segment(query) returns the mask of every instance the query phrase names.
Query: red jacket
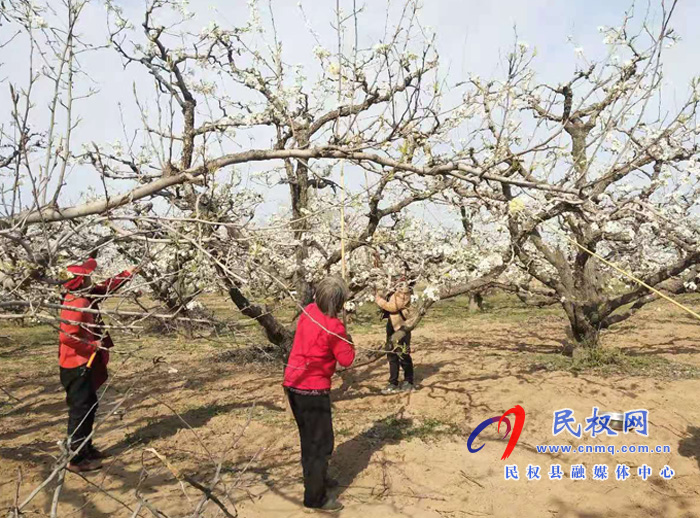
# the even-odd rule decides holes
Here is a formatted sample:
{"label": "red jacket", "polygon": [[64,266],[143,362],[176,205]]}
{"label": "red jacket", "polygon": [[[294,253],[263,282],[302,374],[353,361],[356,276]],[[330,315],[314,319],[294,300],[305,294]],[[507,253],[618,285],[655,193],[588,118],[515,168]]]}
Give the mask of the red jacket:
{"label": "red jacket", "polygon": [[336,369],[336,362],[345,367],[350,366],[354,360],[355,354],[354,348],[347,342],[342,339],[347,339],[345,327],[339,319],[324,315],[316,304],[312,303],[306,307],[299,319],[291,351],[284,374],[283,386],[304,390],[325,390],[330,389],[332,376]]}
{"label": "red jacket", "polygon": [[[79,310],[84,309],[99,310],[100,297],[105,296],[113,292],[131,277],[131,273],[127,270],[118,275],[84,292],[68,292],[63,301],[62,305],[73,309],[63,308],[60,313],[59,354],[59,366],[66,368],[74,368],[79,367],[87,363],[91,355],[101,343],[105,347],[111,347],[112,343],[108,335],[102,336],[104,332],[99,314]],[[97,370],[103,369],[106,377],[106,365],[109,359],[108,351],[100,351],[98,365],[93,364]]]}

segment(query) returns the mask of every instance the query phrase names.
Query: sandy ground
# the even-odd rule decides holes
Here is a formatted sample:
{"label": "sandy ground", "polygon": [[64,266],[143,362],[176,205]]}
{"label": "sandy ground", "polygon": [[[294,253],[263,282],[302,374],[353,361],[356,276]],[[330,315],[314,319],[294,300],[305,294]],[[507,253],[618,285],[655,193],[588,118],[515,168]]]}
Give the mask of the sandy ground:
{"label": "sandy ground", "polygon": [[[555,354],[563,335],[561,318],[548,315],[516,321],[497,321],[480,317],[458,326],[432,321],[414,335],[414,357],[421,389],[411,394],[381,395],[388,372],[384,360],[339,374],[333,393],[336,448],[330,469],[340,481],[339,496],[346,506],[340,516],[349,518],[398,517],[454,518],[469,517],[700,517],[700,380],[621,375],[575,374],[531,369],[536,355]],[[67,474],[58,516],[107,517],[133,516],[138,496],[172,517],[189,515],[202,494],[185,482],[181,484],[149,449],[166,456],[174,469],[204,483],[210,482],[225,451],[217,495],[242,517],[306,517],[300,503],[302,491],[298,436],[281,387],[281,367],[274,365],[243,365],[218,360],[209,352],[180,350],[167,358],[179,371],[168,373],[168,366],[146,360],[166,353],[153,346],[141,360],[116,358],[113,378],[99,409],[103,417],[128,395],[117,412],[98,431],[98,444],[115,455],[102,471],[82,478]],[[0,508],[11,506],[21,468],[20,502],[51,472],[65,422],[64,398],[53,366],[32,369],[32,357],[55,354],[54,343],[36,344],[20,368],[5,369],[1,385],[22,402],[8,400],[0,420]],[[606,335],[605,341],[640,355],[649,354],[700,366],[698,326],[662,306],[646,310],[633,321]],[[554,410],[573,408],[580,423],[595,407],[616,412],[646,407],[650,413],[650,437],[630,435],[575,439],[569,435],[551,436]],[[478,440],[486,445],[479,453],[468,453],[466,441],[472,429],[487,418],[499,415],[518,403],[526,409],[525,427],[515,451],[507,461],[499,460],[505,446],[491,426]],[[535,444],[670,445],[671,454],[537,454]],[[26,511],[49,515],[52,485],[33,500]],[[608,481],[592,480],[593,464],[607,464],[612,474]],[[571,464],[586,464],[588,480],[568,480]],[[613,479],[616,464],[628,464],[634,476],[624,482]],[[12,361],[19,330],[2,348],[2,362]],[[560,482],[546,478],[551,464],[561,464],[567,476]],[[524,479],[528,464],[541,466],[543,477],[539,482]],[[504,481],[504,464],[518,465],[520,481]],[[652,476],[644,482],[635,473],[643,463],[652,468]],[[669,482],[659,477],[659,470],[666,464],[676,472]],[[366,346],[380,341],[381,335],[363,335],[359,341]],[[217,516],[217,507],[210,503],[204,516]],[[151,516],[144,508],[139,516]]]}

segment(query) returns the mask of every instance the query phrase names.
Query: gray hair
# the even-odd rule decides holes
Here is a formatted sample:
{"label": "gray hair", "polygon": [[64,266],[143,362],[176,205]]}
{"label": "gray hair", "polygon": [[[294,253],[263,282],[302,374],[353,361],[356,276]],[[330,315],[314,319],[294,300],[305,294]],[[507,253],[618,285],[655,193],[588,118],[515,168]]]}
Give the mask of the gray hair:
{"label": "gray hair", "polygon": [[320,310],[326,315],[332,317],[337,317],[344,305],[350,294],[348,286],[342,278],[338,276],[328,276],[321,281],[316,287],[315,300]]}

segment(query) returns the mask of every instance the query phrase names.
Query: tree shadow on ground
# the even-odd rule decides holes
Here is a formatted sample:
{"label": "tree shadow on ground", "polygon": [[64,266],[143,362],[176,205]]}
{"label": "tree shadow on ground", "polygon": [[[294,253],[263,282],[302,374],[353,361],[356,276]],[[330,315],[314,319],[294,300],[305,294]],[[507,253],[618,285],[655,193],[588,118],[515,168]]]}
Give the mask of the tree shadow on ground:
{"label": "tree shadow on ground", "polygon": [[[388,379],[389,373],[386,357],[384,356],[361,370],[348,370],[339,374],[342,380],[341,386],[332,390],[332,398],[334,402],[347,401],[364,398],[370,395],[380,395]],[[456,363],[456,360],[445,360],[441,361],[423,364],[419,363],[414,364],[415,382],[421,385],[439,372],[446,366]],[[375,383],[374,378],[383,373],[386,378],[380,383]],[[350,392],[350,387],[366,389],[361,391]],[[403,370],[399,375],[403,377]]]}
{"label": "tree shadow on ground", "polygon": [[370,464],[373,455],[384,447],[390,445],[398,444],[408,436],[413,424],[412,419],[402,417],[403,408],[397,412],[373,423],[371,427],[341,444],[336,448],[331,461],[331,471],[337,472],[337,479],[340,485],[337,494],[341,494],[352,485],[355,480]]}
{"label": "tree shadow on ground", "polygon": [[680,341],[689,342],[689,339],[683,338],[675,338],[666,342],[652,345],[646,345],[642,347],[625,347],[624,350],[625,354],[632,356],[644,356],[666,354],[676,355],[685,354],[700,354],[700,347],[680,345],[674,345]]}
{"label": "tree shadow on ground", "polygon": [[[501,337],[491,336],[487,338],[476,340],[453,338],[444,339],[440,341],[440,347],[433,347],[432,350],[453,349],[461,350],[468,349],[472,349],[514,352],[525,352],[543,354],[556,354],[561,352],[563,348],[568,342],[564,339],[558,339],[527,331],[526,333],[509,332],[506,337]],[[545,342],[556,342],[556,344],[548,344]]]}
{"label": "tree shadow on ground", "polygon": [[[456,365],[456,360],[444,360],[439,362],[429,363],[419,363],[415,364],[414,369],[415,380],[417,384],[424,384],[446,367],[452,365]],[[388,375],[388,368],[387,373]]]}
{"label": "tree shadow on ground", "polygon": [[700,467],[700,427],[693,426],[689,426],[686,431],[688,436],[679,441],[678,452],[682,456],[695,459],[698,464],[699,469]]}
{"label": "tree shadow on ground", "polygon": [[558,498],[554,498],[552,503],[556,510],[548,510],[549,514],[556,513],[555,515],[561,514],[562,516],[574,518],[607,518],[607,515],[595,512],[578,511],[569,503]]}
{"label": "tree shadow on ground", "polygon": [[[155,440],[170,437],[182,429],[196,429],[204,426],[215,416],[240,409],[248,409],[253,405],[250,401],[221,405],[213,404],[196,408],[180,413],[180,417],[173,415],[158,419],[142,427],[105,451],[111,455],[101,471],[82,475],[66,473],[66,481],[61,496],[61,506],[69,504],[78,510],[73,512],[85,518],[102,518],[115,515],[114,511],[107,511],[93,501],[94,489],[107,483],[110,493],[125,495],[137,487],[144,497],[151,495],[158,500],[162,498],[164,488],[172,487],[174,483],[173,475],[155,456],[137,458],[132,454]],[[53,449],[58,456],[56,442],[36,441],[30,445],[22,445],[15,447],[0,447],[0,457],[34,465],[39,470],[41,479],[48,477],[55,467],[56,457],[50,453]],[[197,468],[194,478],[205,484],[212,476],[216,459],[208,459]],[[222,468],[222,472],[241,474],[243,469],[241,462],[228,461]],[[130,498],[109,500],[132,512],[136,503]],[[255,402],[255,406],[274,411],[284,412],[283,408],[269,402]],[[46,516],[50,512],[50,498],[41,504]],[[178,461],[176,453],[169,455],[171,461]],[[53,491],[53,481],[48,487]],[[248,465],[244,463],[246,469],[250,470]]]}
{"label": "tree shadow on ground", "polygon": [[194,429],[202,427],[219,414],[224,414],[231,411],[251,408],[251,406],[261,407],[272,411],[285,413],[285,409],[270,402],[256,401],[255,403],[249,402],[241,402],[221,405],[217,404],[211,404],[191,409],[178,415],[171,415],[153,421],[133,432],[110,449],[118,449],[134,443],[147,444],[157,439],[162,439],[173,436],[182,429]]}
{"label": "tree shadow on ground", "polygon": [[49,454],[47,450],[56,449],[56,441],[34,441],[34,442],[16,447],[0,446],[0,459],[15,460],[13,461],[24,462],[37,465],[48,465],[54,463],[54,457]]}
{"label": "tree shadow on ground", "polygon": [[[70,515],[78,514],[85,518],[105,518],[115,516],[135,516],[137,504],[133,493],[137,488],[140,497],[158,507],[176,482],[172,472],[159,460],[152,455],[146,456],[140,455],[138,460],[133,456],[127,457],[119,454],[104,461],[102,470],[83,474],[66,473],[66,479],[62,490],[58,516],[62,516],[60,509],[67,504],[75,509]],[[202,467],[206,475],[200,474],[194,477],[206,484],[211,477],[215,467],[208,462],[203,462]],[[94,501],[95,489],[104,494],[121,495],[121,498],[109,497],[109,503]],[[50,510],[50,500],[45,500],[44,505],[44,513],[47,517]],[[50,469],[44,474],[48,475]],[[142,512],[139,516],[145,516]]]}
{"label": "tree shadow on ground", "polygon": [[[338,497],[352,486],[356,478],[370,466],[373,455],[386,446],[398,444],[411,436],[415,431],[413,419],[403,417],[404,407],[399,410],[373,423],[371,427],[339,445],[335,448],[330,463],[330,473],[341,485],[332,492]],[[296,449],[286,460],[265,463],[245,468],[249,473],[257,475],[272,493],[295,505],[302,507],[303,481],[299,453]],[[222,472],[238,473],[241,469],[240,465],[223,468]],[[240,500],[250,498],[244,495]]]}
{"label": "tree shadow on ground", "polygon": [[[137,429],[119,442],[109,447],[106,451],[113,454],[135,444],[146,445],[155,440],[167,438],[176,434],[179,430],[190,428],[194,429],[202,427],[217,415],[240,409],[250,409],[253,405],[277,412],[285,412],[285,409],[270,402],[250,401],[222,405],[212,404],[196,408],[180,413],[180,417],[173,415],[153,420],[147,424]],[[58,449],[56,441],[34,441],[34,443],[0,447],[0,459],[4,459],[48,465],[53,463],[52,451],[58,456]],[[96,432],[97,439],[107,431],[120,424],[112,422],[105,422],[100,424]],[[16,435],[21,435],[21,431],[17,431]]]}
{"label": "tree shadow on ground", "polygon": [[[682,509],[686,509],[690,503],[685,499],[678,500],[670,497],[660,505],[652,506],[633,501],[624,507],[620,506],[615,509],[614,516],[626,517],[676,516],[679,518],[696,518],[695,514],[691,512],[684,512],[679,510],[672,510],[667,503],[673,503]],[[564,518],[607,518],[614,515],[609,511],[603,513],[578,509],[568,501],[563,500],[555,496],[547,507],[554,507],[547,510],[550,515],[560,516]],[[679,511],[683,514],[677,514]],[[674,514],[669,514],[674,511]]]}

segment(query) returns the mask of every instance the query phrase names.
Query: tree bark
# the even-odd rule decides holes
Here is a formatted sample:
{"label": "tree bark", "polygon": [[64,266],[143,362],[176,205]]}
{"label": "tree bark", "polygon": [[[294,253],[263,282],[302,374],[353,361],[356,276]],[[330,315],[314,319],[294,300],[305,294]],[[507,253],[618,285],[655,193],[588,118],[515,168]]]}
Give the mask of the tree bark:
{"label": "tree bark", "polygon": [[599,336],[601,327],[598,317],[598,305],[585,306],[581,304],[573,302],[565,302],[563,306],[569,321],[570,330],[572,341],[566,344],[563,351],[564,354],[571,356],[574,350],[580,347],[595,348],[599,346]]}
{"label": "tree bark", "polygon": [[484,311],[483,302],[483,295],[479,292],[469,295],[469,311],[473,313],[480,312]]}
{"label": "tree bark", "polygon": [[[288,161],[288,175],[292,209],[292,219],[291,226],[295,240],[297,244],[295,252],[296,262],[295,285],[297,292],[297,299],[302,306],[306,306],[313,301],[313,291],[311,285],[307,280],[305,262],[309,255],[308,246],[305,240],[309,227],[308,215],[309,201],[309,187],[308,168],[305,160],[297,160],[295,169]],[[303,148],[308,147],[309,141],[306,133],[301,130],[297,137],[299,146]]]}
{"label": "tree bark", "polygon": [[281,324],[274,316],[267,307],[251,303],[236,283],[236,281],[231,279],[222,271],[220,267],[216,266],[218,272],[227,289],[230,298],[243,315],[256,321],[262,327],[266,337],[269,342],[274,345],[276,350],[281,354],[287,355],[291,349],[295,331]]}

